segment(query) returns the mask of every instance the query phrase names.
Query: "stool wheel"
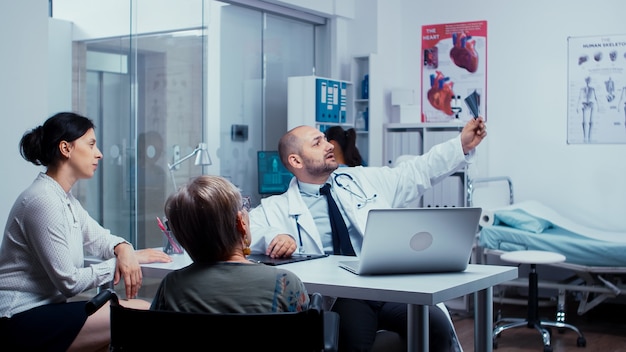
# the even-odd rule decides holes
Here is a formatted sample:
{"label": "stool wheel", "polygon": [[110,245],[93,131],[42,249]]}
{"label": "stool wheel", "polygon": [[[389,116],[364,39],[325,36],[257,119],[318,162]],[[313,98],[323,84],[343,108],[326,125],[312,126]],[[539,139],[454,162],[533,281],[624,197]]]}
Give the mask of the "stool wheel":
{"label": "stool wheel", "polygon": [[583,337],[578,337],[577,340],[577,347],[586,347],[586,339]]}
{"label": "stool wheel", "polygon": [[544,347],[543,351],[546,352],[553,352],[553,350],[552,346],[544,346]]}

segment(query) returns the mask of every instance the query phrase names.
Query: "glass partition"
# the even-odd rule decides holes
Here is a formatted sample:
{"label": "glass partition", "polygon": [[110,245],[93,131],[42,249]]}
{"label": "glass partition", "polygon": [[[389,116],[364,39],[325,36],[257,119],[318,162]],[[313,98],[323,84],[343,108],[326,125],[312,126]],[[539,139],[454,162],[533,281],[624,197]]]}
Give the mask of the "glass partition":
{"label": "glass partition", "polygon": [[[195,165],[193,157],[170,170],[168,166],[190,153],[204,140],[205,104],[204,80],[206,68],[207,37],[202,0],[185,0],[184,4],[188,6],[185,16],[156,26],[153,9],[147,6],[150,0],[135,0],[130,2],[128,30],[130,34],[111,38],[87,40],[74,44],[76,75],[78,79],[78,105],[95,121],[98,142],[104,156],[96,176],[80,185],[78,191],[85,207],[101,224],[116,234],[126,238],[138,248],[162,246],[162,236],[155,217],[164,217],[163,205],[168,194],[174,190],[174,182],[180,185],[193,176],[203,174],[203,167]],[[160,2],[159,11],[172,14],[181,13],[180,7],[183,3],[179,1]],[[200,11],[190,11],[192,7]]]}
{"label": "glass partition", "polygon": [[[315,48],[316,28],[314,24],[238,6],[229,5],[223,7],[221,13],[221,32],[220,61],[221,122],[222,130],[219,151],[221,175],[230,179],[245,195],[250,196],[253,205],[258,205],[263,195],[259,193],[256,159],[258,150],[277,150],[278,140],[287,130],[287,77],[293,76],[313,75],[315,64],[314,56]],[[238,126],[246,126],[248,132],[246,139],[234,138],[233,131]]]}
{"label": "glass partition", "polygon": [[[74,42],[74,108],[95,120],[98,143],[104,155],[95,178],[78,182],[73,191],[93,217],[113,233],[126,238],[138,248],[162,246],[162,235],[155,218],[164,216],[163,207],[166,197],[179,185],[200,174],[215,174],[229,178],[256,206],[262,196],[258,193],[256,158],[258,150],[275,149],[279,138],[287,129],[287,77],[314,74],[316,34],[320,25],[248,7],[208,0],[131,0],[126,15],[118,14],[113,22],[126,26],[125,30],[117,29],[114,35],[84,39]],[[193,152],[200,143],[205,143],[212,162],[210,166],[195,165],[193,156],[170,170],[169,165]],[[107,7],[107,2],[97,2],[100,6]]]}

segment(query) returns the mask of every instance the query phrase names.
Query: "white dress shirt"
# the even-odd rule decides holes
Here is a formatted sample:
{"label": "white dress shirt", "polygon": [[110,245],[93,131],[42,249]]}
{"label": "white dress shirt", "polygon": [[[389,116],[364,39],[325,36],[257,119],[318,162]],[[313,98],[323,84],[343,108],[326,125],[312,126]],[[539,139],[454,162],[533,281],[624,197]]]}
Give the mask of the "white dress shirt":
{"label": "white dress shirt", "polygon": [[[0,250],[0,317],[9,317],[13,315],[44,304],[64,302],[69,298],[82,292],[113,280],[115,265],[114,246],[126,240],[112,234],[91,218],[71,192],[66,193],[56,181],[41,172],[31,185],[16,200],[9,214]],[[84,268],[84,252],[106,260]]]}

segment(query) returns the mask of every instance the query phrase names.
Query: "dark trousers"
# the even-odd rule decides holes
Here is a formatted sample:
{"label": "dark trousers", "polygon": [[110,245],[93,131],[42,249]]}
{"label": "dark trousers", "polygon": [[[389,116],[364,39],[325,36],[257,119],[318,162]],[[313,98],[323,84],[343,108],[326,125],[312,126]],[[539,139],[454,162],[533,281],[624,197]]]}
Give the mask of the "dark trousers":
{"label": "dark trousers", "polygon": [[[371,350],[378,330],[386,330],[398,333],[406,342],[407,326],[407,304],[338,298],[331,309],[340,314],[339,350],[343,352],[364,351]],[[429,311],[429,340],[431,352],[447,352],[456,350],[456,342],[453,327],[444,312],[436,306],[430,306]]]}
{"label": "dark trousers", "polygon": [[16,314],[11,318],[0,318],[0,350],[5,351],[41,351],[52,352],[56,351],[63,352],[67,350],[82,328],[87,318],[85,310],[85,301],[76,301],[74,302],[47,304]]}

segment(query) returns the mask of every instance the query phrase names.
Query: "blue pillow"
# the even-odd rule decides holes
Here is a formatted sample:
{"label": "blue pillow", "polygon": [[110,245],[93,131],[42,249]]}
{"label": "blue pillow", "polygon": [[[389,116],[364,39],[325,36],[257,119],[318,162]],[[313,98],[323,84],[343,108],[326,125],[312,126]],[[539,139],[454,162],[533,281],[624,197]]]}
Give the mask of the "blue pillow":
{"label": "blue pillow", "polygon": [[520,209],[513,209],[511,210],[499,210],[494,213],[494,219],[496,224],[501,223],[514,228],[536,233],[540,233],[547,229],[552,227],[552,223],[546,220],[531,215]]}

